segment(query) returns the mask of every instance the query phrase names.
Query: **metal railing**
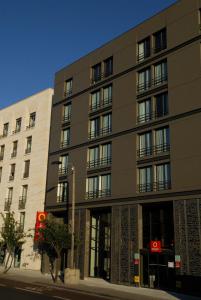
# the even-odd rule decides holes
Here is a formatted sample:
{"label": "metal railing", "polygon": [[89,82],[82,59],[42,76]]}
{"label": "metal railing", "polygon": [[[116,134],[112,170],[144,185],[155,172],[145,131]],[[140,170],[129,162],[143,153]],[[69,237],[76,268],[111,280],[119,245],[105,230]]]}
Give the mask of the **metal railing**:
{"label": "metal railing", "polygon": [[32,123],[27,126],[26,127],[27,130],[35,127],[35,123],[36,122]]}
{"label": "metal railing", "polygon": [[110,156],[106,157],[104,157],[94,160],[88,161],[87,164],[87,168],[89,169],[98,167],[102,166],[106,166],[111,164],[112,157]]}
{"label": "metal railing", "polygon": [[72,88],[68,90],[65,90],[64,93],[65,98],[66,97],[70,97],[72,94]]}
{"label": "metal railing", "polygon": [[25,150],[25,154],[27,154],[31,153],[31,148],[26,148]]}
{"label": "metal railing", "polygon": [[9,211],[11,206],[12,200],[11,198],[5,198],[4,209],[4,211]]}
{"label": "metal railing", "polygon": [[96,75],[91,78],[91,84],[94,84],[98,82],[102,79],[110,76],[113,74],[113,70],[112,69],[107,71],[106,71],[102,73]]}
{"label": "metal railing", "polygon": [[84,197],[88,200],[97,198],[110,197],[111,195],[111,189],[102,189],[104,190],[99,190],[91,191],[86,193],[86,197]]}
{"label": "metal railing", "polygon": [[167,41],[162,41],[160,46],[153,48],[153,53],[157,53],[167,48]]}
{"label": "metal railing", "polygon": [[17,156],[17,150],[13,150],[13,152],[11,154],[11,158],[13,158]]}
{"label": "metal railing", "polygon": [[12,134],[15,134],[20,132],[21,130],[21,126],[20,128],[16,128],[13,132],[12,130]]}
{"label": "metal railing", "polygon": [[168,79],[168,75],[166,74],[164,74],[161,76],[154,77],[154,79],[145,81],[144,82],[137,85],[137,92],[140,93],[145,92],[151,88],[152,88],[159,85],[166,83]]}
{"label": "metal railing", "polygon": [[162,153],[171,151],[170,150],[170,144],[163,143],[165,144],[154,145],[154,146],[142,148],[137,150],[137,156],[138,158],[142,158],[147,156],[156,155]]}
{"label": "metal railing", "polygon": [[139,54],[138,52],[137,56],[137,61],[140,62],[147,58],[151,55],[151,50],[149,47],[147,50],[146,48],[144,52]]}
{"label": "metal railing", "polygon": [[67,201],[67,196],[61,195],[59,196],[57,196],[57,203],[63,203]]}
{"label": "metal railing", "polygon": [[18,209],[20,210],[25,209],[26,202],[27,198],[26,196],[20,196],[19,198]]}
{"label": "metal railing", "polygon": [[60,143],[60,148],[62,149],[68,147],[70,144],[70,138],[66,140],[65,140]]}
{"label": "metal railing", "polygon": [[158,113],[160,112],[158,112],[152,111],[154,112],[145,113],[147,114],[142,114],[137,116],[137,123],[141,123],[148,122],[152,120],[154,120],[158,118],[163,117],[169,113],[166,111]]}
{"label": "metal railing", "polygon": [[165,181],[159,181],[151,183],[142,184],[138,184],[137,189],[138,187],[138,192],[142,193],[146,192],[161,191],[171,189],[171,181],[169,180]]}
{"label": "metal railing", "polygon": [[70,122],[71,118],[71,113],[69,113],[64,115],[63,116],[62,121],[63,123]]}
{"label": "metal railing", "polygon": [[102,99],[102,101],[98,103],[91,105],[90,106],[89,111],[92,112],[96,111],[100,109],[111,105],[112,103],[112,97],[110,97],[108,98]]}
{"label": "metal railing", "polygon": [[60,167],[58,173],[58,175],[59,177],[64,176],[68,174],[68,168],[66,167]]}
{"label": "metal railing", "polygon": [[100,130],[90,131],[89,134],[89,139],[91,139],[106,135],[110,133],[111,133],[112,129],[110,126],[105,127],[98,129]]}

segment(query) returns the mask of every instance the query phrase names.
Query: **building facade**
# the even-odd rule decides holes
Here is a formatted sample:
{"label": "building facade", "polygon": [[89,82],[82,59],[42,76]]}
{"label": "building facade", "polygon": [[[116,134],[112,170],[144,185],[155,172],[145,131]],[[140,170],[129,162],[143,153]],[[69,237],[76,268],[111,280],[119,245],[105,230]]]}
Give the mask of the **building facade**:
{"label": "building facade", "polygon": [[[0,110],[0,202],[0,212],[6,215],[10,211],[14,212],[15,218],[26,233],[30,229],[34,229],[36,220],[36,211],[44,211],[45,192],[49,143],[50,120],[53,90],[47,89],[20,101],[4,109]],[[41,264],[41,259],[33,245],[33,238],[27,238],[21,249],[16,249],[14,263],[14,267],[26,268],[29,269],[40,270]],[[0,219],[0,226],[2,226],[3,219]]]}
{"label": "building facade", "polygon": [[76,265],[80,268],[82,277],[100,277],[115,283],[127,284],[186,291],[200,292],[201,278],[201,185],[200,176],[201,154],[201,140],[199,136],[201,125],[201,54],[200,0],[181,0],[163,11],[56,73],[55,82],[55,91],[52,110],[46,202],[45,209],[58,217],[71,222],[70,218],[72,191],[72,178],[68,166],[75,167],[76,233],[80,241],[76,256]]}

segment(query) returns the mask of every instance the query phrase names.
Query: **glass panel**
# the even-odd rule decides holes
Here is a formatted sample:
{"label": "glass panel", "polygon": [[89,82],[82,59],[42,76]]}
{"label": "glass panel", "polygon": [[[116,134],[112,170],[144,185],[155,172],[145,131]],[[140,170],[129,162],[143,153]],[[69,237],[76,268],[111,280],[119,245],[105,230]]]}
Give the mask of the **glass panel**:
{"label": "glass panel", "polygon": [[156,101],[156,115],[157,117],[161,117],[167,114],[168,114],[168,93],[164,93],[160,94],[155,97]]}
{"label": "glass panel", "polygon": [[112,85],[109,86],[104,88],[103,89],[103,105],[107,105],[107,104],[111,103],[112,99]]}
{"label": "glass panel", "polygon": [[98,109],[100,106],[100,91],[97,91],[91,94],[91,109],[92,111]]}

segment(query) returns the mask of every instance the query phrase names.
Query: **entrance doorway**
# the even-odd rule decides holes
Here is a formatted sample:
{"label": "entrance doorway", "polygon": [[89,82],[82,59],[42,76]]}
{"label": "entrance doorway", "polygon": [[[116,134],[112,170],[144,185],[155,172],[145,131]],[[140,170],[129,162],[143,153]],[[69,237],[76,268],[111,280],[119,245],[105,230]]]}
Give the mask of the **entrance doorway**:
{"label": "entrance doorway", "polygon": [[95,277],[102,278],[106,280],[110,280],[111,260],[111,210],[98,210],[96,211],[92,211],[91,214],[90,238],[90,268],[89,273],[91,277]]}
{"label": "entrance doorway", "polygon": [[[170,289],[174,289],[176,281],[175,268],[174,236],[174,227],[173,210],[173,206],[172,202],[166,202],[164,203],[158,203],[147,205],[143,205],[142,209],[143,225],[143,247],[140,251],[141,261],[141,285],[147,287],[153,288]],[[157,250],[151,248],[151,244],[155,241],[159,243],[161,247]]]}

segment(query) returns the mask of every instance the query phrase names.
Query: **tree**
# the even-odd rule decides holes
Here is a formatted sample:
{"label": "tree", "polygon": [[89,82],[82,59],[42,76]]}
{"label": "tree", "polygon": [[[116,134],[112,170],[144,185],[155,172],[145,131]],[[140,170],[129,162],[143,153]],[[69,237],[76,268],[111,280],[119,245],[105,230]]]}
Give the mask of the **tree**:
{"label": "tree", "polygon": [[68,225],[62,223],[57,219],[51,216],[44,221],[44,225],[43,228],[40,228],[37,240],[38,248],[40,253],[43,254],[47,254],[49,261],[50,272],[52,277],[53,282],[57,282],[58,278],[59,268],[59,264],[61,260],[61,256],[62,250],[66,250],[70,249],[71,243],[71,235],[69,232]]}
{"label": "tree", "polygon": [[14,212],[8,212],[5,217],[1,212],[1,216],[3,220],[3,225],[0,232],[0,236],[1,240],[0,241],[1,249],[6,249],[6,258],[5,256],[6,261],[4,267],[4,273],[7,273],[13,264],[15,252],[17,248],[21,248],[21,247],[25,241],[24,239],[26,235],[23,230],[19,223],[15,220],[14,216]]}

